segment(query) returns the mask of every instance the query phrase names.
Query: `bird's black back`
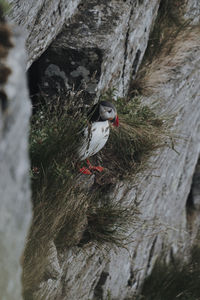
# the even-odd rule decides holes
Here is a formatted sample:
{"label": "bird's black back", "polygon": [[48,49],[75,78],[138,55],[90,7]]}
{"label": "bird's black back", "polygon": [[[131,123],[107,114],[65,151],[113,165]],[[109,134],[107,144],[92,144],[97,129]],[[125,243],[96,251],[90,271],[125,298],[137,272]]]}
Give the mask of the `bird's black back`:
{"label": "bird's black back", "polygon": [[99,111],[99,103],[95,104],[88,112],[87,117],[89,122],[92,122],[101,121],[100,118],[101,120],[100,116]]}

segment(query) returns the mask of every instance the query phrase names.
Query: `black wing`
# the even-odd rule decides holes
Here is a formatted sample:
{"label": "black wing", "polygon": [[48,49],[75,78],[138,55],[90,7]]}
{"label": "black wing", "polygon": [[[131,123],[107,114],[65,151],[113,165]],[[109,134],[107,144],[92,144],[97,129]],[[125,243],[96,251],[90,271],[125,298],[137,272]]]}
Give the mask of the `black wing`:
{"label": "black wing", "polygon": [[96,104],[88,111],[87,118],[89,122],[101,121],[100,120],[99,109],[99,105],[98,103]]}

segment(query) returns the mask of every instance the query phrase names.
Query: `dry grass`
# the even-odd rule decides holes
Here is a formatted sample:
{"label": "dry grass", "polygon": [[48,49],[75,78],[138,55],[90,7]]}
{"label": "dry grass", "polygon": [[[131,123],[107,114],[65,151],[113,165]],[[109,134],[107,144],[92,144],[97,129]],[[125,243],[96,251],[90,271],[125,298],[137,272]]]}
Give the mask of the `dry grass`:
{"label": "dry grass", "polygon": [[189,300],[193,300],[200,299],[200,291],[199,287],[200,273],[200,250],[199,246],[195,246],[192,252],[189,262],[183,265],[180,261],[176,260],[172,263],[169,266],[159,262],[158,261],[154,268],[151,275],[146,279],[142,289],[141,295],[136,300],[146,300],[144,299],[153,300],[169,300],[174,299]]}
{"label": "dry grass", "polygon": [[80,240],[82,232],[81,228],[86,224],[85,213],[88,207],[87,194],[82,191],[76,180],[77,174],[75,163],[77,158],[75,154],[80,142],[80,130],[84,122],[72,113],[73,106],[69,102],[69,105],[64,105],[61,110],[55,104],[52,106],[46,105],[36,112],[32,120],[32,128],[30,136],[31,173],[32,179],[32,194],[34,213],[32,225],[30,229],[29,236],[24,254],[24,264],[23,277],[24,285],[28,290],[34,288],[43,278],[46,265],[46,254],[48,250],[49,241],[53,241],[58,240],[59,245],[60,235],[65,227],[69,229],[63,232],[64,247],[69,247],[75,244]]}
{"label": "dry grass", "polygon": [[87,216],[88,225],[80,242],[80,246],[84,244],[91,240],[96,242],[99,245],[103,244],[105,246],[106,244],[119,247],[126,247],[127,243],[131,242],[130,231],[136,230],[140,221],[139,215],[140,213],[138,209],[136,204],[128,206],[116,202],[115,199],[111,200],[105,190],[106,187],[102,186],[95,189],[95,193],[93,193],[93,197],[88,211]]}
{"label": "dry grass", "polygon": [[140,98],[136,97],[134,98],[127,98],[117,99],[116,105],[119,117],[120,124],[119,128],[112,128],[108,143],[101,153],[101,158],[108,170],[110,179],[114,177],[118,179],[126,178],[130,178],[149,164],[147,164],[148,159],[153,153],[153,151],[161,147],[166,146],[166,141],[168,134],[163,119],[157,116],[149,106],[142,104]]}
{"label": "dry grass", "polygon": [[199,37],[200,31],[198,27],[194,28],[189,28],[183,32],[180,32],[174,41],[174,44],[171,49],[167,56],[164,50],[158,58],[152,61],[149,65],[145,65],[140,71],[136,80],[135,85],[131,88],[137,88],[142,94],[147,95],[154,93],[160,89],[160,87],[167,83],[168,81],[173,79],[179,73],[179,69],[184,63],[186,59],[191,59],[193,51],[200,51],[200,44]]}
{"label": "dry grass", "polygon": [[157,20],[148,45],[142,65],[131,87],[131,93],[134,94],[150,95],[158,92],[161,87],[176,76],[180,71],[180,67],[183,66],[186,60],[191,60],[193,52],[200,50],[200,41],[199,37],[200,31],[199,26],[190,26],[189,22],[186,22],[181,19],[181,12],[184,8],[184,3],[179,1],[168,0],[166,1],[162,1]]}

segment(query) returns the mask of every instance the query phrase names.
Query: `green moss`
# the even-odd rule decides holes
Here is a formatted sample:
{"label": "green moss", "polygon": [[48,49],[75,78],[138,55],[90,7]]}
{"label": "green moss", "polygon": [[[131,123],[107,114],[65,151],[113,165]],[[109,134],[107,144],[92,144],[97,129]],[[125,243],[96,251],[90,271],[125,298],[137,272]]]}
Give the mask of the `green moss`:
{"label": "green moss", "polygon": [[1,19],[10,11],[11,7],[11,6],[8,2],[4,0],[0,0],[0,19]]}

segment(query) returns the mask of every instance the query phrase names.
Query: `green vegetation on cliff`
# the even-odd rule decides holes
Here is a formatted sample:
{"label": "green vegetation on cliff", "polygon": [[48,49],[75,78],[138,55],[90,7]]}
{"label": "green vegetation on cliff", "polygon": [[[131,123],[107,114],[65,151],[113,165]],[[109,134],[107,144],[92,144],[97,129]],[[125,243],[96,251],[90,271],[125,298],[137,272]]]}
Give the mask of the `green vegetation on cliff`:
{"label": "green vegetation on cliff", "polygon": [[[108,247],[112,244],[124,248],[129,240],[130,231],[135,229],[140,223],[138,209],[136,203],[128,207],[111,199],[110,196],[119,180],[127,180],[134,175],[146,165],[147,159],[155,149],[162,146],[165,133],[165,127],[163,121],[147,106],[142,104],[139,98],[132,99],[118,98],[115,103],[120,121],[120,128],[111,130],[108,143],[104,149],[91,159],[92,163],[102,163],[105,168],[101,174],[95,172],[92,176],[80,174],[78,168],[77,150],[81,144],[82,130],[87,123],[86,112],[81,106],[81,94],[67,94],[53,102],[44,97],[34,110],[30,136],[31,173],[32,181],[32,194],[34,210],[34,217],[24,255],[24,269],[23,280],[27,290],[39,282],[44,273],[44,267],[46,263],[46,254],[48,250],[49,241],[53,241],[58,249],[75,246],[83,247],[93,240],[97,246]],[[111,101],[114,93],[110,91],[101,98]]]}

